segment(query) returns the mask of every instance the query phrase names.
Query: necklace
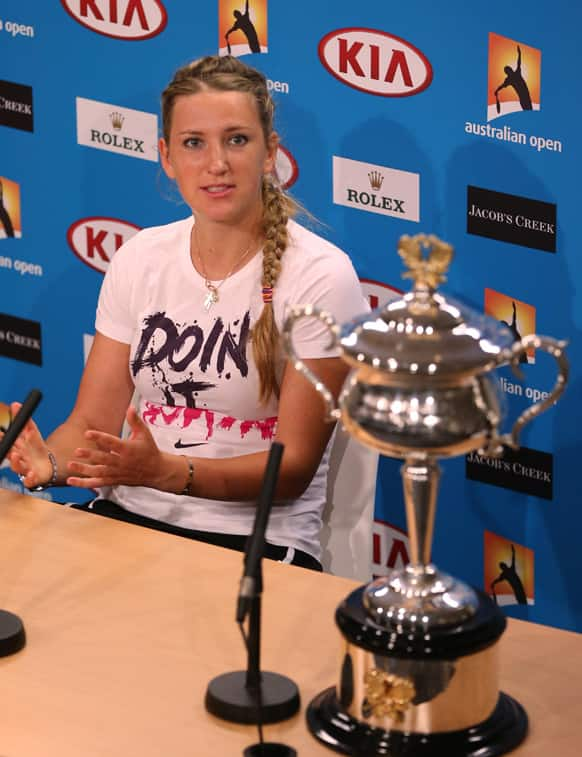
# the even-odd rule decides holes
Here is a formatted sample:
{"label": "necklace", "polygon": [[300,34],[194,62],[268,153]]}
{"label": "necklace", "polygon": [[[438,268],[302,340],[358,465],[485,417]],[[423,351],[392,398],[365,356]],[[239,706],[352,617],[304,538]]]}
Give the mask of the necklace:
{"label": "necklace", "polygon": [[236,261],[221,281],[215,284],[209,279],[201,255],[200,248],[196,231],[196,227],[194,224],[194,237],[196,245],[196,249],[201,271],[204,278],[204,282],[207,292],[203,303],[204,307],[207,312],[219,301],[219,289],[232,274],[237,266],[244,260],[251,250],[252,246],[252,240],[248,247]]}

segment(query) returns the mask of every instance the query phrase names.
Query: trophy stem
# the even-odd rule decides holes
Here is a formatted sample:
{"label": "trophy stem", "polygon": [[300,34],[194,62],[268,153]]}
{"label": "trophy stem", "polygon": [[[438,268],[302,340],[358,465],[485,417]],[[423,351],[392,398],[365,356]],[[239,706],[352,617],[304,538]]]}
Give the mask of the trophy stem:
{"label": "trophy stem", "polygon": [[436,507],[436,500],[441,471],[440,467],[435,460],[427,458],[422,461],[415,459],[407,459],[401,468],[408,530],[410,545],[410,562],[412,568],[425,568],[430,562]]}

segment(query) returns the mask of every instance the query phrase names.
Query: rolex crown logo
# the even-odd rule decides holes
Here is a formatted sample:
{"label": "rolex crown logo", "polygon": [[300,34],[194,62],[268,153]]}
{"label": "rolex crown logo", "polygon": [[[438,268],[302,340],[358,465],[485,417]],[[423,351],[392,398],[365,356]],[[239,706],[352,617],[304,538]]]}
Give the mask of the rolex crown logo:
{"label": "rolex crown logo", "polygon": [[380,190],[384,179],[383,175],[378,171],[371,171],[368,175],[371,187],[375,190]]}
{"label": "rolex crown logo", "polygon": [[113,129],[117,131],[121,130],[124,121],[124,117],[121,113],[117,112],[110,113],[110,118],[112,125]]}

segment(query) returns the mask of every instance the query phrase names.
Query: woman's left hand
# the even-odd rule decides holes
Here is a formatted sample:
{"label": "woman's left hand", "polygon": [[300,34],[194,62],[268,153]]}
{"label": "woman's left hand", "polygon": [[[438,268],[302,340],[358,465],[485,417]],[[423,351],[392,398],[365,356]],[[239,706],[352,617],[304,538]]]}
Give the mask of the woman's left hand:
{"label": "woman's left hand", "polygon": [[158,448],[149,430],[133,406],[129,406],[126,416],[126,420],[132,432],[126,440],[107,433],[94,430],[85,431],[85,438],[94,446],[77,448],[75,452],[75,459],[68,462],[68,469],[71,474],[67,479],[67,485],[93,489],[105,486],[116,485],[157,487],[162,470],[162,453]]}

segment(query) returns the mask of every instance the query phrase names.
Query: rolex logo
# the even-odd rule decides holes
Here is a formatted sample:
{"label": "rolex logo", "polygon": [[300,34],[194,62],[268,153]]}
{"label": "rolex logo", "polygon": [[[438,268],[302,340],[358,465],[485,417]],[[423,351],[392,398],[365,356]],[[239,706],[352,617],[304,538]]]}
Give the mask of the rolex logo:
{"label": "rolex logo", "polygon": [[370,171],[368,175],[370,183],[372,189],[377,190],[381,188],[384,178],[382,174],[378,171]]}
{"label": "rolex logo", "polygon": [[117,112],[110,113],[110,118],[112,125],[113,129],[117,131],[121,130],[124,121],[124,117],[121,113]]}

